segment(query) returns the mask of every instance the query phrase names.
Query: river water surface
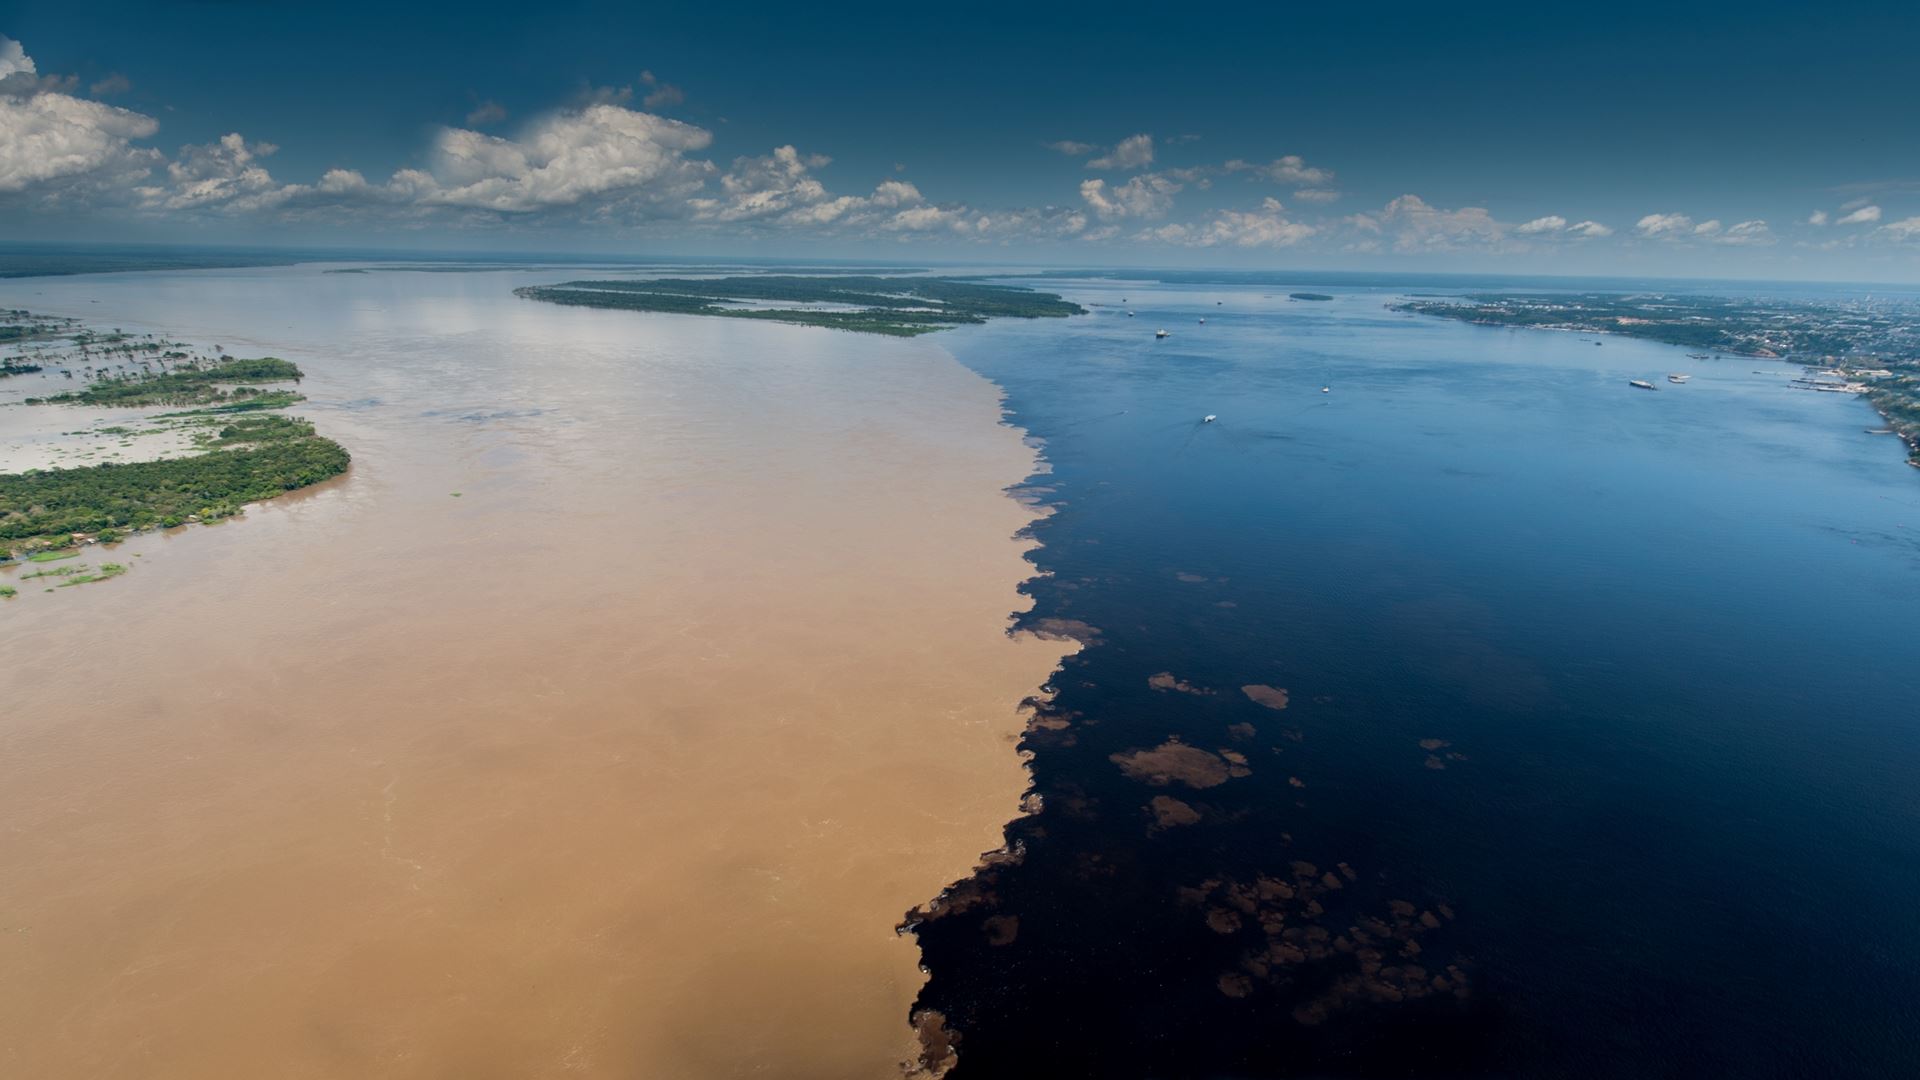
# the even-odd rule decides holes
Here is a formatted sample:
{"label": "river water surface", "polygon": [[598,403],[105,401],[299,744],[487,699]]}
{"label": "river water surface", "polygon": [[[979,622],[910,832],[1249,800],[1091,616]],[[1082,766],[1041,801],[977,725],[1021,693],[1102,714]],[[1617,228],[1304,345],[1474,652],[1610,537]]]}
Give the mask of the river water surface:
{"label": "river water surface", "polygon": [[[50,594],[24,588],[0,615],[0,1074],[23,1077],[892,1076],[911,1051],[907,1009],[922,980],[915,945],[894,925],[995,845],[1023,790],[1018,709],[1069,646],[1005,636],[1028,566],[1013,536],[1033,515],[1001,492],[1034,469],[1033,452],[1000,419],[997,390],[934,345],[743,321],[588,311],[515,300],[510,289],[554,273],[329,273],[298,268],[17,280],[0,285],[0,303],[302,364],[307,415],[355,456],[349,475],[217,525],[133,538],[103,557],[134,566],[125,578]],[[0,440],[14,420],[46,426],[26,406],[0,409]]]}

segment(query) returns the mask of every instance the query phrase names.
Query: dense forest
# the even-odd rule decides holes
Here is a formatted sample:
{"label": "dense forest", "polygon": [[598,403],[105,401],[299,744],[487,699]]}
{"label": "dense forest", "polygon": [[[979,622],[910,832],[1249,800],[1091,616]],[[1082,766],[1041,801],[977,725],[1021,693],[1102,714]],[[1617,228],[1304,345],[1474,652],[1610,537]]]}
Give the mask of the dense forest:
{"label": "dense forest", "polygon": [[65,546],[74,533],[97,534],[109,540],[119,531],[215,520],[238,513],[245,503],[265,499],[336,476],[346,470],[351,459],[343,446],[315,434],[312,423],[298,418],[259,414],[236,417],[207,441],[213,452],[182,458],[0,475],[0,550],[29,551]]}

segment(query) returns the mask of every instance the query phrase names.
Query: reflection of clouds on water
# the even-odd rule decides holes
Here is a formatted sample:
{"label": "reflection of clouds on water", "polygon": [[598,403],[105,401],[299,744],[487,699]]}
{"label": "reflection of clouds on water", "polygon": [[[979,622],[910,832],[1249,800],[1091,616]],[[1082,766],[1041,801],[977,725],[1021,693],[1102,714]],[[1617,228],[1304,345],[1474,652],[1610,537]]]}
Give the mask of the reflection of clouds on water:
{"label": "reflection of clouds on water", "polygon": [[1346,896],[1360,877],[1346,861],[1324,871],[1313,862],[1295,859],[1284,873],[1260,874],[1251,881],[1217,877],[1177,891],[1181,903],[1199,909],[1203,923],[1215,934],[1249,939],[1234,968],[1217,976],[1216,987],[1230,998],[1249,998],[1263,986],[1279,995],[1296,1024],[1317,1027],[1342,1012],[1368,1005],[1389,1005],[1444,996],[1463,1002],[1470,994],[1470,982],[1460,960],[1435,953],[1428,936],[1452,919],[1452,910],[1442,903],[1426,909],[1399,898],[1364,903]]}
{"label": "reflection of clouds on water", "polygon": [[1178,782],[1196,788],[1208,788],[1224,784],[1228,779],[1252,775],[1243,758],[1237,754],[1238,762],[1233,762],[1224,756],[1182,743],[1176,739],[1171,739],[1157,747],[1113,754],[1108,757],[1128,776],[1158,787]]}
{"label": "reflection of clouds on water", "polygon": [[1252,701],[1269,709],[1282,710],[1288,707],[1289,699],[1288,690],[1261,684],[1248,684],[1241,687],[1243,694]]}
{"label": "reflection of clouds on water", "polygon": [[1147,681],[1150,687],[1159,691],[1172,691],[1199,696],[1213,696],[1217,691],[1196,686],[1176,677],[1169,672],[1160,672],[1149,677]]}

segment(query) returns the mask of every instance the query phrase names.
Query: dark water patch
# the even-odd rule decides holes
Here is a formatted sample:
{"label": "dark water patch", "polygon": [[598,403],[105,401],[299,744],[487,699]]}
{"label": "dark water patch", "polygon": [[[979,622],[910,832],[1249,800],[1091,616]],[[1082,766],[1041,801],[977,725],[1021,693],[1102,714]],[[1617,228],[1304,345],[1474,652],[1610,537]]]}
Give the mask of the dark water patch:
{"label": "dark water patch", "polygon": [[957,335],[953,351],[1004,386],[1013,419],[1043,440],[1050,465],[1027,627],[1087,644],[1065,662],[1024,735],[1036,793],[999,858],[912,921],[931,976],[919,1004],[959,1054],[954,1077],[1907,1075],[1920,1068],[1920,1041],[1906,1004],[1920,991],[1920,933],[1907,911],[1920,879],[1920,735],[1911,719],[1920,692],[1919,587],[1902,544],[1914,488],[1896,443],[1860,433],[1856,415],[1743,373],[1671,415],[1614,393],[1622,370],[1681,370],[1668,349],[1381,318],[1375,296],[1262,307],[1258,291],[1125,287],[1134,308],[1210,316],[1165,350],[1108,310],[1063,326],[986,328]]}

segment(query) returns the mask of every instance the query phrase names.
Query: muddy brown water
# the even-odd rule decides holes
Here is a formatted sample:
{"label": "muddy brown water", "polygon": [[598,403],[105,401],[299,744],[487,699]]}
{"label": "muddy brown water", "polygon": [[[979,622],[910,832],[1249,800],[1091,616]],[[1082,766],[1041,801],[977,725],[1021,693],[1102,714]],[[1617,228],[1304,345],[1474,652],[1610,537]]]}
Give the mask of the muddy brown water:
{"label": "muddy brown water", "polygon": [[996,845],[1025,785],[1017,709],[1072,644],[1005,636],[1028,565],[1014,535],[1033,514],[1002,493],[1035,469],[1034,451],[999,420],[999,392],[937,345],[747,322],[576,310],[514,300],[510,288],[555,274],[328,274],[299,268],[8,282],[0,302],[295,359],[308,370],[306,415],[355,454],[350,475],[219,525],[139,537],[88,559],[133,565],[122,579],[50,593],[24,587],[0,619],[0,1072],[21,1077],[891,1076],[911,1050],[907,1011],[922,979],[914,946],[894,924]]}

